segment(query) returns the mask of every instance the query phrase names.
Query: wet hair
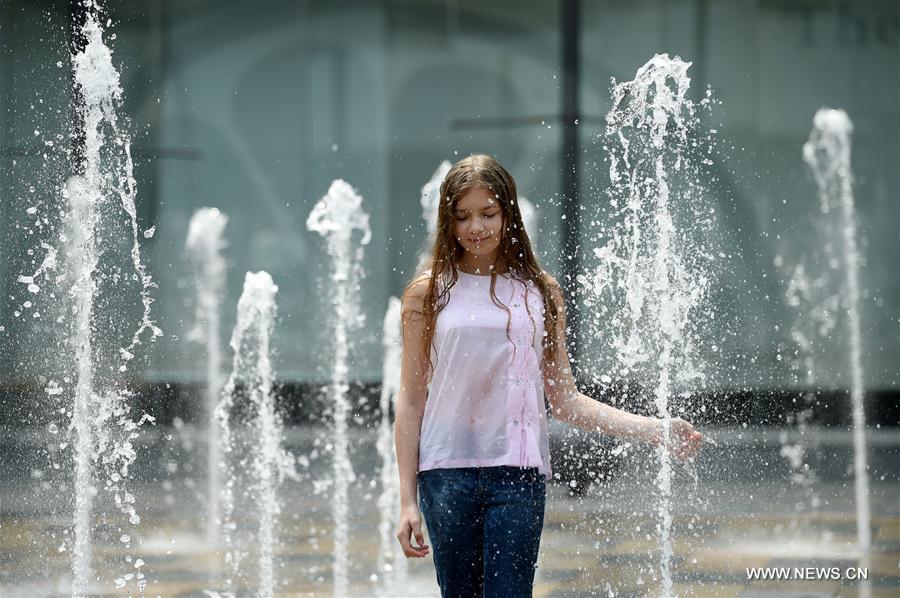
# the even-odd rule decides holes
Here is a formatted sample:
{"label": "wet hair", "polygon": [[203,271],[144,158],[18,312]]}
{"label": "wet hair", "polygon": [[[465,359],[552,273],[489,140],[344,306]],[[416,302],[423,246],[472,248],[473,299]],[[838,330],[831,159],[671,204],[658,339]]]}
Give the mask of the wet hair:
{"label": "wet hair", "polygon": [[502,222],[497,260],[491,273],[490,290],[492,301],[507,312],[507,338],[509,334],[511,312],[496,296],[495,288],[498,271],[524,283],[526,290],[526,310],[528,309],[527,294],[532,284],[537,288],[543,299],[544,333],[541,367],[546,369],[553,361],[558,343],[557,324],[562,307],[551,289],[555,287],[562,298],[561,288],[541,268],[535,256],[525,229],[519,207],[515,181],[505,168],[490,155],[478,154],[464,158],[451,167],[441,185],[437,225],[429,260],[425,260],[404,291],[404,298],[412,285],[424,277],[429,266],[431,273],[423,307],[425,335],[420,360],[429,381],[433,372],[431,356],[437,317],[449,300],[449,290],[458,280],[457,262],[465,252],[453,233],[453,216],[459,201],[468,191],[477,188],[484,188],[492,192],[501,210]]}

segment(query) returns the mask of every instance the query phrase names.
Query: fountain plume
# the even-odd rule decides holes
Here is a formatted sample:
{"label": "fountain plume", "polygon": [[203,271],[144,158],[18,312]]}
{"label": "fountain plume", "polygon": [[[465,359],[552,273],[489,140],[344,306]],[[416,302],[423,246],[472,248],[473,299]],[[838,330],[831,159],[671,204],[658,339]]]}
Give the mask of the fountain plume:
{"label": "fountain plume", "polygon": [[[333,489],[332,514],[335,528],[334,535],[333,592],[336,597],[347,596],[349,560],[348,545],[349,485],[355,478],[349,458],[348,434],[349,402],[349,332],[363,324],[357,288],[362,271],[363,248],[371,239],[368,215],[362,209],[363,198],[345,181],[339,179],[332,182],[327,193],[314,207],[307,220],[307,228],[325,237],[328,255],[332,262],[331,287],[329,291],[333,306],[334,353],[330,388],[333,404]],[[353,240],[354,231],[360,231],[362,236],[356,245]]]}
{"label": "fountain plume", "polygon": [[[277,494],[278,487],[284,478],[293,475],[293,461],[282,447],[283,429],[282,419],[276,408],[273,388],[274,374],[271,359],[271,340],[276,312],[275,296],[278,289],[266,271],[246,274],[230,345],[234,353],[231,373],[223,388],[222,398],[215,412],[220,428],[224,456],[225,482],[223,489],[221,535],[227,548],[226,563],[230,568],[230,576],[226,580],[229,589],[253,584],[260,596],[273,596],[275,587],[274,550],[277,541],[275,519],[281,510]],[[242,529],[238,522],[237,512],[241,520],[253,520],[257,527],[253,531]],[[249,557],[255,557],[256,567],[253,571],[243,563]]]}
{"label": "fountain plume", "polygon": [[[106,217],[104,208],[116,205],[127,214],[132,235],[130,258],[138,281],[143,312],[140,323],[129,344],[119,349],[119,372],[125,372],[143,332],[149,329],[153,339],[163,334],[150,318],[151,289],[155,287],[141,259],[135,204],[136,187],[128,135],[119,128],[116,111],[121,104],[122,92],[110,50],[103,41],[103,30],[97,20],[97,5],[91,2],[86,7],[88,14],[81,32],[87,42],[84,49],[71,57],[77,92],[76,106],[84,130],[77,132],[84,146],[75,168],[81,173],[70,178],[63,192],[67,212],[65,217],[68,266],[71,283],[68,293],[72,300],[76,380],[70,429],[74,437],[75,500],[72,593],[76,596],[88,594],[91,575],[91,526],[94,498],[100,485],[108,492],[116,506],[133,525],[141,521],[135,510],[135,497],[127,489],[130,465],[137,459],[132,442],[139,426],[154,419],[146,413],[136,422],[131,419],[129,393],[115,380],[103,381],[97,375],[97,364],[104,346],[97,337],[95,299],[109,280],[99,272],[103,229],[116,227],[118,222]],[[127,580],[136,580],[141,591],[144,586],[144,573],[127,573],[115,580],[116,587],[125,587]],[[130,546],[130,534],[123,534],[121,540],[126,547]],[[153,236],[150,228],[144,236]]]}
{"label": "fountain plume", "polygon": [[384,319],[383,330],[384,361],[383,366],[382,386],[379,405],[381,415],[377,440],[377,447],[381,460],[380,474],[381,488],[378,504],[380,516],[379,527],[379,535],[380,541],[377,564],[377,574],[382,580],[381,586],[383,595],[390,595],[391,590],[400,587],[407,575],[407,562],[393,533],[394,525],[400,502],[399,489],[399,476],[390,414],[400,387],[400,378],[402,351],[401,338],[401,302],[399,298],[391,296]]}
{"label": "fountain plume", "polygon": [[616,359],[616,375],[642,382],[652,388],[657,414],[663,421],[664,439],[659,448],[657,530],[660,554],[659,575],[663,595],[672,595],[671,561],[672,557],[671,524],[672,469],[669,445],[670,397],[685,394],[704,379],[695,357],[696,343],[693,332],[709,287],[708,254],[695,231],[679,228],[679,213],[699,214],[689,158],[692,149],[691,128],[694,122],[694,104],[686,98],[690,82],[686,71],[691,64],[664,54],[656,56],[638,70],[634,80],[612,85],[612,108],[606,118],[610,168],[612,221],[606,244],[593,250],[600,264],[592,276],[578,279],[587,292],[587,307],[600,307],[600,312],[590,325],[601,339],[607,334]]}
{"label": "fountain plume", "polygon": [[196,296],[195,326],[188,336],[193,340],[202,343],[206,349],[206,373],[205,404],[207,420],[207,538],[212,546],[216,546],[219,540],[221,479],[220,474],[221,449],[218,426],[214,414],[224,382],[220,333],[221,319],[221,304],[225,289],[226,267],[222,252],[225,246],[223,234],[228,218],[216,208],[201,208],[195,212],[190,221],[186,242],[186,248],[193,264]]}
{"label": "fountain plume", "polygon": [[817,186],[821,213],[828,214],[835,210],[839,212],[840,250],[844,276],[833,283],[839,288],[840,303],[845,311],[850,351],[849,355],[850,385],[853,428],[855,491],[857,509],[857,540],[861,552],[865,554],[869,551],[871,543],[868,477],[865,438],[864,390],[862,360],[862,342],[860,316],[860,286],[859,282],[860,254],[858,250],[851,161],[851,138],[853,125],[845,111],[823,108],[816,113],[810,137],[803,147],[803,158],[811,170]]}

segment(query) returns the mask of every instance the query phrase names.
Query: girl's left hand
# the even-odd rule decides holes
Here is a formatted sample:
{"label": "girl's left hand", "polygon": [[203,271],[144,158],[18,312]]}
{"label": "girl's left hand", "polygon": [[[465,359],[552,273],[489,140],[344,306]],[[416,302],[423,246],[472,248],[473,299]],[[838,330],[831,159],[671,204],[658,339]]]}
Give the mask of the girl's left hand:
{"label": "girl's left hand", "polygon": [[678,417],[669,420],[669,447],[671,452],[677,459],[682,460],[693,459],[699,451],[702,443],[703,437],[701,433],[695,430],[692,424]]}

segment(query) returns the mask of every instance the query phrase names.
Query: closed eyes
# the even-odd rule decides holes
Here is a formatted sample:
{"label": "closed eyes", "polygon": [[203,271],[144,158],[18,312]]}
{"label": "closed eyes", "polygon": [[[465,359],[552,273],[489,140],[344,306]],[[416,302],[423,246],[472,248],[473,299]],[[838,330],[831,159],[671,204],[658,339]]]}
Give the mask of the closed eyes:
{"label": "closed eyes", "polygon": [[[490,218],[495,216],[499,214],[499,211],[495,212],[482,214],[482,217],[486,218]],[[459,221],[463,221],[467,219],[469,217],[466,215],[456,215],[456,220]]]}

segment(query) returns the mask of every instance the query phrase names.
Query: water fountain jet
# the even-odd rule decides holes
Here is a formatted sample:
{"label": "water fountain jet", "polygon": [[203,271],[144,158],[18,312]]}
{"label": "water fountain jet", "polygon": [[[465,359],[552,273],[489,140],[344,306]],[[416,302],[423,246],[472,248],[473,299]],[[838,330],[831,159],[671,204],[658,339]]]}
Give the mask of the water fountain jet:
{"label": "water fountain jet", "polygon": [[[275,587],[274,566],[274,549],[276,542],[275,518],[281,510],[277,492],[280,481],[293,473],[293,460],[282,448],[283,422],[276,408],[273,389],[274,375],[271,359],[271,340],[276,312],[275,296],[278,289],[266,271],[246,274],[230,345],[234,352],[232,371],[222,390],[222,398],[214,413],[219,423],[224,454],[225,483],[223,487],[221,536],[227,548],[226,562],[230,567],[231,577],[226,580],[230,590],[240,581],[247,586],[254,573],[256,577],[256,592],[262,596],[273,596]],[[239,535],[242,531],[235,515],[256,520],[257,525],[250,541]],[[243,565],[244,559],[255,551],[256,571],[252,574]]]}
{"label": "water fountain jet", "polygon": [[400,387],[400,373],[402,352],[401,304],[400,298],[391,296],[385,315],[383,329],[384,360],[381,392],[379,406],[381,415],[376,446],[381,459],[380,478],[382,491],[378,499],[380,517],[379,524],[379,548],[377,564],[377,574],[381,580],[382,595],[389,596],[401,586],[408,574],[407,562],[393,533],[400,502],[399,489],[399,472],[397,466],[393,432],[390,415]]}
{"label": "water fountain jet", "polygon": [[691,331],[709,286],[707,252],[698,242],[694,231],[678,227],[678,213],[695,210],[692,183],[683,185],[681,179],[691,177],[689,132],[694,120],[694,104],[686,97],[690,82],[686,71],[691,64],[664,54],[656,56],[638,70],[634,80],[613,85],[612,108],[606,117],[611,181],[610,203],[613,220],[607,244],[593,250],[600,265],[592,277],[579,277],[590,305],[614,304],[612,321],[601,313],[590,325],[600,338],[609,330],[619,377],[636,379],[652,388],[657,414],[663,420],[664,440],[659,449],[657,528],[660,555],[658,572],[663,596],[672,595],[671,501],[673,472],[669,447],[670,397],[684,394],[704,378],[693,355],[696,343]]}
{"label": "water fountain jet", "polygon": [[221,477],[220,472],[221,450],[218,426],[214,414],[224,382],[220,333],[221,317],[221,303],[224,293],[226,270],[222,251],[224,247],[223,233],[228,218],[216,208],[201,208],[194,213],[190,221],[186,242],[186,248],[193,264],[196,283],[195,327],[188,337],[202,343],[206,349],[206,375],[205,402],[207,422],[207,539],[211,546],[217,546],[219,541]]}
{"label": "water fountain jet", "polygon": [[870,515],[864,405],[864,391],[862,361],[862,342],[860,316],[860,289],[859,280],[860,254],[858,249],[851,163],[851,135],[854,127],[845,111],[822,108],[815,114],[813,130],[803,148],[803,158],[812,171],[817,186],[821,212],[825,214],[839,209],[841,254],[844,272],[843,280],[838,283],[841,304],[846,311],[846,323],[850,346],[849,365],[853,431],[855,494],[857,509],[857,543],[862,554],[868,553],[871,544]]}
{"label": "water fountain jet", "polygon": [[[329,293],[334,311],[334,354],[331,372],[331,392],[333,404],[333,491],[332,514],[335,528],[334,533],[333,594],[338,597],[347,596],[349,563],[348,542],[348,486],[355,478],[349,458],[348,434],[349,402],[347,395],[349,388],[349,331],[362,325],[364,320],[360,308],[357,288],[362,269],[363,248],[371,239],[368,216],[362,209],[362,197],[345,181],[339,179],[332,182],[327,193],[314,207],[307,220],[307,228],[322,235],[326,240],[328,254],[332,261],[331,288]],[[360,231],[362,235],[357,244],[353,242],[354,231]]]}
{"label": "water fountain jet", "polygon": [[[131,394],[114,381],[100,381],[97,376],[97,363],[105,346],[97,340],[95,301],[105,280],[99,271],[101,249],[99,231],[118,225],[104,217],[102,208],[116,201],[129,217],[132,240],[130,258],[139,283],[143,311],[140,323],[129,344],[119,349],[119,372],[125,371],[143,332],[149,329],[153,339],[163,334],[150,318],[151,290],[155,285],[141,260],[135,204],[136,187],[128,135],[119,129],[116,111],[122,98],[118,72],[113,65],[111,52],[103,40],[103,30],[97,20],[97,5],[90,1],[86,7],[88,14],[80,33],[86,41],[84,49],[71,57],[77,96],[76,107],[84,127],[75,135],[83,140],[83,153],[79,155],[76,170],[81,173],[70,178],[63,193],[66,202],[67,254],[71,285],[68,290],[74,314],[72,343],[74,347],[76,377],[70,428],[74,436],[75,496],[72,594],[78,596],[88,593],[91,574],[91,513],[99,479],[105,477],[103,487],[111,494],[118,509],[135,525],[140,521],[134,506],[135,498],[126,488],[129,467],[136,457],[131,441],[137,437],[136,428],[153,417],[146,414],[136,423],[130,419],[128,400]],[[125,575],[143,585],[143,573]],[[115,585],[124,587],[126,578],[118,578]]]}

